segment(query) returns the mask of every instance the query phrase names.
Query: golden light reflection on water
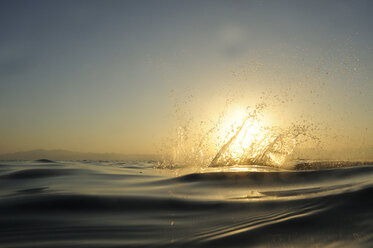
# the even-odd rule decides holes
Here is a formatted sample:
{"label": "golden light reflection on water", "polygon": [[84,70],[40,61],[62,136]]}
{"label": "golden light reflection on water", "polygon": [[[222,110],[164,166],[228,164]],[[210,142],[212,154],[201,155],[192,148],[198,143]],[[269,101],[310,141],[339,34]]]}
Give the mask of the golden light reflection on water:
{"label": "golden light reflection on water", "polygon": [[265,166],[255,165],[233,165],[233,166],[213,167],[201,168],[200,172],[206,172],[204,173],[211,172],[270,172],[285,171],[285,170],[277,168]]}

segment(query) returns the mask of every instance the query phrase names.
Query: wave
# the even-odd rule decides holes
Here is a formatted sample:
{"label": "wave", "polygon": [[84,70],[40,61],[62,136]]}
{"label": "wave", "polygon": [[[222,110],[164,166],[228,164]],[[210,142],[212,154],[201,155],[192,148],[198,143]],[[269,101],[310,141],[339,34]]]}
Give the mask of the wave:
{"label": "wave", "polygon": [[72,175],[78,172],[78,170],[76,169],[23,169],[25,170],[14,171],[16,172],[11,172],[6,174],[0,175],[0,179],[35,179],[47,177],[54,177],[61,176]]}
{"label": "wave", "polygon": [[329,169],[338,168],[355,167],[360,166],[373,165],[373,161],[311,161],[313,162],[309,162],[297,163],[294,167],[295,170],[316,170]]}
{"label": "wave", "polygon": [[[7,201],[2,200],[0,209],[3,214],[0,218],[1,228],[0,243],[7,244],[18,243],[17,247],[28,247],[38,240],[38,247],[60,247],[83,247],[88,242],[97,242],[98,247],[120,247],[116,242],[126,246],[170,247],[248,247],[271,247],[291,244],[296,247],[316,246],[315,241],[309,237],[317,237],[317,245],[324,246],[331,243],[330,238],[344,236],[342,240],[349,239],[355,241],[351,231],[359,233],[360,240],[364,243],[371,233],[372,229],[370,224],[373,218],[371,211],[373,204],[373,187],[368,187],[356,191],[310,199],[305,199],[293,201],[259,202],[221,202],[177,200],[168,198],[116,197],[109,197],[82,195],[49,195],[34,197],[15,198]],[[171,233],[174,225],[178,228],[171,243],[165,241],[162,232],[167,228]],[[18,237],[22,237],[23,246]],[[167,224],[162,219],[166,220]]]}
{"label": "wave", "polygon": [[369,162],[341,168],[286,170],[254,166],[255,171],[234,172],[230,171],[218,171],[223,168],[211,168],[207,171],[176,176],[165,175],[164,171],[154,170],[146,163],[143,167],[140,162],[113,162],[109,163],[93,162],[58,162],[59,166],[48,166],[27,162],[9,162],[0,176],[0,247],[58,247],[62,248],[103,247],[318,247],[373,247],[373,213],[373,165]]}
{"label": "wave", "polygon": [[[267,183],[271,185],[284,184],[304,183],[309,182],[313,183],[335,179],[353,178],[353,177],[369,175],[369,173],[373,173],[373,163],[369,162],[370,163],[363,163],[359,166],[355,163],[355,167],[335,168],[330,168],[329,165],[325,165],[324,170],[316,170],[280,171],[271,171],[257,172],[253,171],[243,172],[216,172],[198,173],[194,173],[178,177],[172,180],[183,182],[210,181],[217,181],[222,182],[227,180],[242,183],[243,181],[248,182],[265,184]],[[311,169],[313,163],[309,163]]]}
{"label": "wave", "polygon": [[13,197],[3,201],[0,207],[1,213],[21,213],[36,212],[40,213],[53,212],[79,212],[88,213],[101,212],[99,213],[111,212],[115,213],[119,212],[134,211],[165,211],[181,209],[182,210],[199,210],[214,209],[224,204],[222,203],[210,201],[206,202],[200,202],[184,199],[173,199],[158,197],[145,196],[141,197],[131,196],[123,196],[87,195],[65,194],[43,194],[45,195],[31,196]]}
{"label": "wave", "polygon": [[34,162],[43,163],[54,163],[56,162],[48,159],[39,159]]}

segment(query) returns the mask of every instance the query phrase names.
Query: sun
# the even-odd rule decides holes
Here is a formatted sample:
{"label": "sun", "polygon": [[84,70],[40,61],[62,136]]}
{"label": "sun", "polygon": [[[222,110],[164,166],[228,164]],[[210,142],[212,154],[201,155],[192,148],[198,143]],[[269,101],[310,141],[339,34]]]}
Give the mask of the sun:
{"label": "sun", "polygon": [[243,162],[253,149],[257,149],[254,145],[260,143],[266,138],[266,129],[262,122],[260,115],[258,115],[256,111],[252,112],[248,112],[247,109],[236,109],[227,117],[223,123],[220,135],[221,138],[219,148],[212,163],[221,162],[228,164],[235,164]]}
{"label": "sun", "polygon": [[211,165],[215,166],[226,165],[230,166],[233,165],[246,164],[269,165],[281,166],[284,162],[288,154],[290,154],[295,146],[294,139],[285,133],[281,129],[268,125],[264,120],[263,114],[258,111],[254,110],[250,112],[246,110],[237,109],[225,120],[221,133],[226,135],[221,138],[216,154],[212,160]]}

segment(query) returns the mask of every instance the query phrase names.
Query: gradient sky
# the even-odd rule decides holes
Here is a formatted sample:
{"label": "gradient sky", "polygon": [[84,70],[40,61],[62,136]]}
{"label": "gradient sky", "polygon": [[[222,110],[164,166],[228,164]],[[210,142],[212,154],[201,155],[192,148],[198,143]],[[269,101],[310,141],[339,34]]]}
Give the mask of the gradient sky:
{"label": "gradient sky", "polygon": [[24,1],[13,0],[0,2],[0,153],[5,153],[40,148],[95,152],[147,153],[156,151],[155,146],[159,139],[167,134],[172,123],[169,117],[173,111],[171,91],[180,99],[186,99],[191,93],[195,100],[189,100],[190,105],[207,112],[219,112],[220,103],[233,96],[253,102],[260,96],[260,92],[267,91],[294,99],[292,104],[284,105],[279,115],[286,120],[302,115],[324,124],[349,139],[364,140],[363,144],[371,146],[373,141],[373,30],[373,1],[151,1]]}

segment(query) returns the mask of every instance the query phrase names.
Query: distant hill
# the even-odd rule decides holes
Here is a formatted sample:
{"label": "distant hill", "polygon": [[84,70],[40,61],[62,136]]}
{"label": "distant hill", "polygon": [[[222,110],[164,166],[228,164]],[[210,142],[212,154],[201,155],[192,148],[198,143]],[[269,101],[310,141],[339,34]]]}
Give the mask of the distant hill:
{"label": "distant hill", "polygon": [[133,154],[127,155],[129,154],[111,153],[88,153],[74,152],[66,150],[47,150],[39,149],[37,150],[33,150],[29,151],[19,152],[4,154],[0,154],[0,160],[36,160],[40,159],[61,160],[157,160],[160,156],[149,154]]}

